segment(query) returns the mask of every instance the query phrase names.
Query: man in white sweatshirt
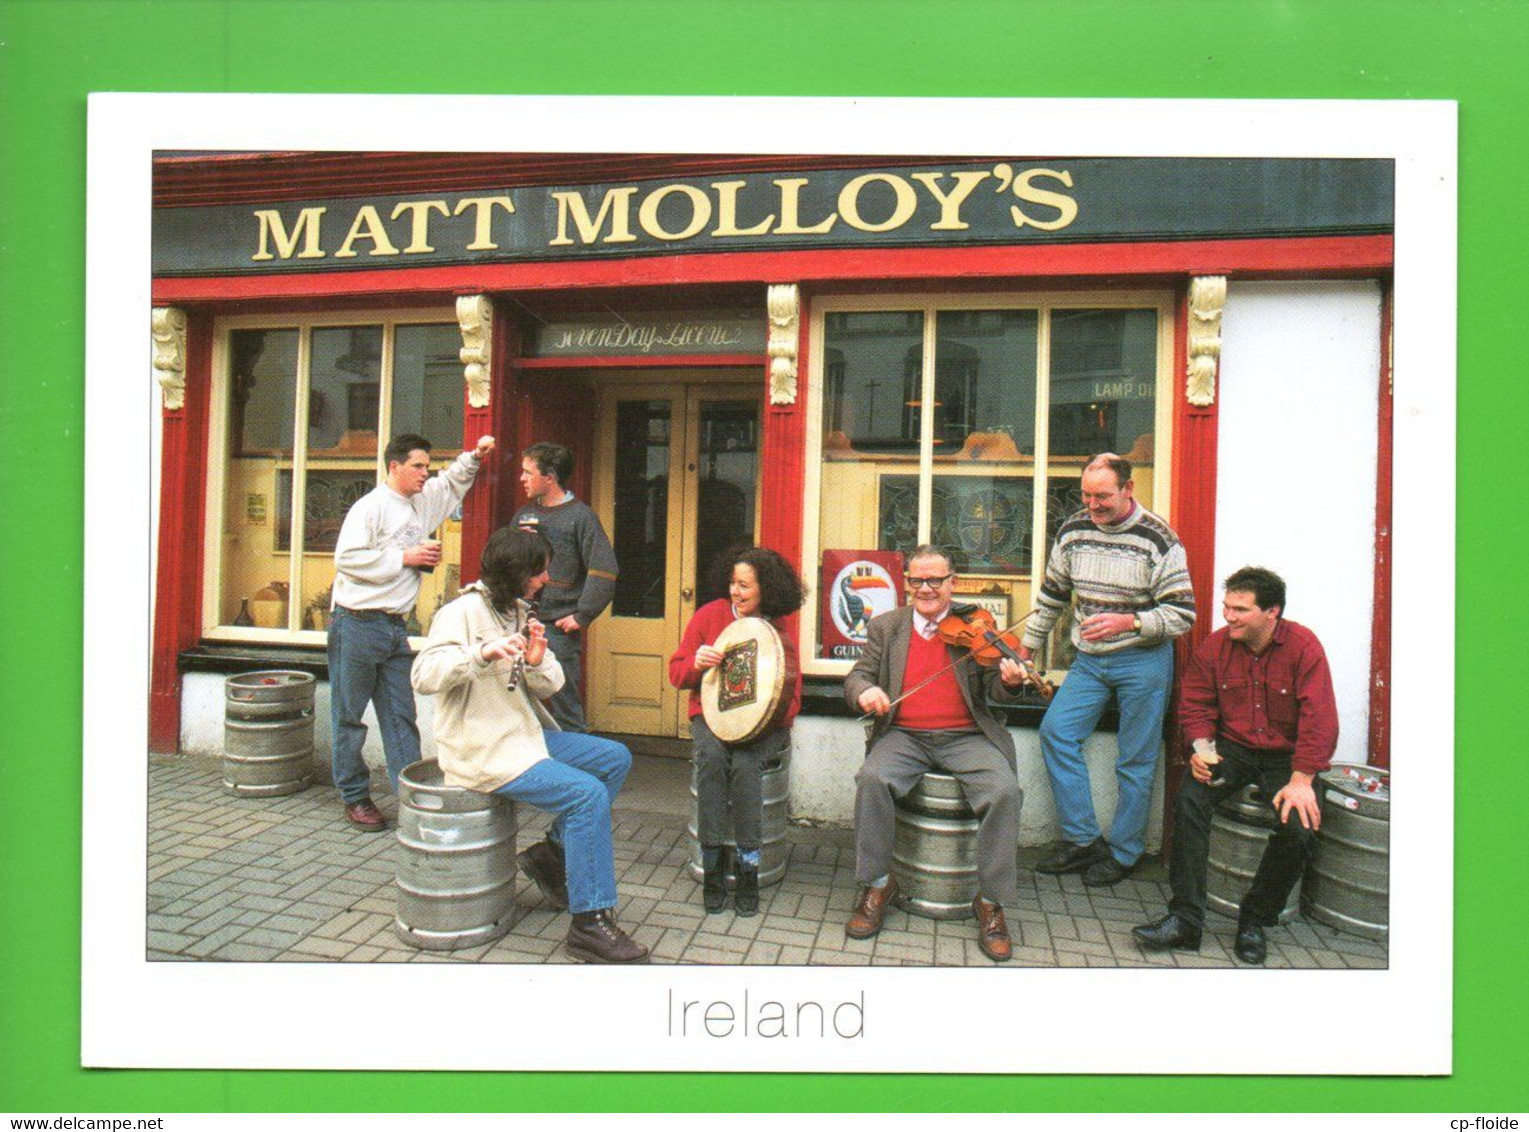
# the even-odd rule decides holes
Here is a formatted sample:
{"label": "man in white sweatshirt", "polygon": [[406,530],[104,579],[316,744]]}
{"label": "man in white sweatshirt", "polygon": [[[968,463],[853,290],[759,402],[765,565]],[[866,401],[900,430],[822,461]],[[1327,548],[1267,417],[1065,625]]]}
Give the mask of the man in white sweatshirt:
{"label": "man in white sweatshirt", "polygon": [[390,441],[384,453],[386,480],[351,506],[338,537],[328,652],[331,699],[333,777],[349,822],[363,831],[381,831],[386,821],[369,796],[369,773],[361,753],[367,730],[361,718],[369,701],[375,706],[388,772],[395,785],[402,769],[421,757],[410,672],[413,661],[406,625],[419,593],[421,571],[430,572],[441,560],[441,544],[429,537],[463,499],[494,442],[493,436],[480,436],[475,449],[463,452],[449,467],[432,479],[429,468],[431,442],[416,434],[403,434]]}

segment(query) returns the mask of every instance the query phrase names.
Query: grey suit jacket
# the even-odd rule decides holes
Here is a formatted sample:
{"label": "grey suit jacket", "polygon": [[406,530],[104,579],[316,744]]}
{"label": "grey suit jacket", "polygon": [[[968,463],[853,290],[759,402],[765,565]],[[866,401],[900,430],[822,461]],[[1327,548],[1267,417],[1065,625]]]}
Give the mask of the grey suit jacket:
{"label": "grey suit jacket", "polygon": [[[868,627],[868,638],[863,652],[844,682],[844,696],[853,710],[860,712],[859,697],[869,688],[879,686],[894,700],[901,694],[913,620],[913,606],[905,606],[873,618]],[[997,668],[986,668],[964,659],[955,669],[958,684],[975,723],[1000,751],[1012,767],[1017,767],[1015,746],[1005,724],[995,717],[988,701],[1017,702],[1019,696],[1002,684]],[[893,713],[876,719],[868,747],[881,738],[894,723],[897,709]],[[963,651],[946,645],[946,651],[952,662],[963,655]]]}

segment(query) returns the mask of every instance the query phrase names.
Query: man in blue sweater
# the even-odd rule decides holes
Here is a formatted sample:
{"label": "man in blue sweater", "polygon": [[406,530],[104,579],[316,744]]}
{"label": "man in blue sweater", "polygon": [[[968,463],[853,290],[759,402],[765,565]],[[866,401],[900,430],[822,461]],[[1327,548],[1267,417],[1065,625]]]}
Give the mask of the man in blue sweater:
{"label": "man in blue sweater", "polygon": [[612,601],[618,569],[615,553],[595,513],[565,486],[574,469],[574,454],[564,446],[544,442],[533,444],[523,452],[521,483],[529,501],[512,519],[512,526],[541,533],[553,547],[549,581],[543,589],[537,615],[546,627],[548,643],[567,677],[562,688],[547,704],[558,726],[565,731],[586,733],[588,726],[583,707],[581,681],[581,634]]}

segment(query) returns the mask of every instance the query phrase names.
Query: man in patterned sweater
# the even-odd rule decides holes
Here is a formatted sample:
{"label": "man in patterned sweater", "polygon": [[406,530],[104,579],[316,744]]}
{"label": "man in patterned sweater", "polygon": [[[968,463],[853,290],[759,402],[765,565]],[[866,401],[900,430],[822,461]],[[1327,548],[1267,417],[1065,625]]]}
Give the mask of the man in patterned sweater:
{"label": "man in patterned sweater", "polygon": [[614,596],[618,568],[615,552],[595,512],[565,487],[574,470],[574,454],[564,446],[540,441],[523,451],[521,483],[529,501],[515,514],[511,525],[541,534],[552,546],[551,577],[541,592],[538,614],[546,629],[547,641],[564,672],[564,685],[546,704],[562,731],[584,733],[589,731],[583,707],[581,680],[581,633],[604,611]]}
{"label": "man in patterned sweater", "polygon": [[[1104,453],[1091,460],[1082,473],[1082,496],[1086,509],[1068,519],[1058,532],[1020,653],[1027,660],[1046,640],[1059,615],[1075,600],[1077,618],[1070,637],[1078,653],[1039,730],[1065,845],[1035,866],[1046,873],[1082,872],[1085,886],[1110,886],[1128,875],[1143,851],[1150,799],[1173,670],[1172,639],[1191,628],[1196,613],[1183,544],[1166,522],[1134,501],[1131,463],[1116,454]],[[1107,841],[1098,824],[1082,749],[1114,693],[1119,703],[1117,798],[1111,831]]]}

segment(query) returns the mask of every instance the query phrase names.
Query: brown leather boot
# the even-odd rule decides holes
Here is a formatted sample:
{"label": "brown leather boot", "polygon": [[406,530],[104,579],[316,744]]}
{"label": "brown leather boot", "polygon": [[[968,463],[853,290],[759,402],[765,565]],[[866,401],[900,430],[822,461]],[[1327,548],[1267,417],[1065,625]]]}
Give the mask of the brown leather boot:
{"label": "brown leather boot", "polygon": [[518,854],[517,861],[520,868],[538,887],[545,902],[554,910],[563,910],[569,907],[565,861],[560,848],[547,841],[540,841]]}
{"label": "brown leather boot", "polygon": [[611,964],[636,964],[649,962],[649,951],[630,937],[616,924],[611,908],[575,914],[565,941],[565,947],[569,955],[588,963]]}
{"label": "brown leather boot", "polygon": [[855,939],[869,938],[879,933],[886,909],[897,891],[896,878],[889,878],[886,884],[879,888],[868,886],[863,889],[858,905],[846,925],[846,936]]}
{"label": "brown leather boot", "polygon": [[977,922],[979,947],[986,956],[996,962],[1003,962],[1011,959],[1012,947],[1001,905],[982,900],[979,896],[972,905]]}

